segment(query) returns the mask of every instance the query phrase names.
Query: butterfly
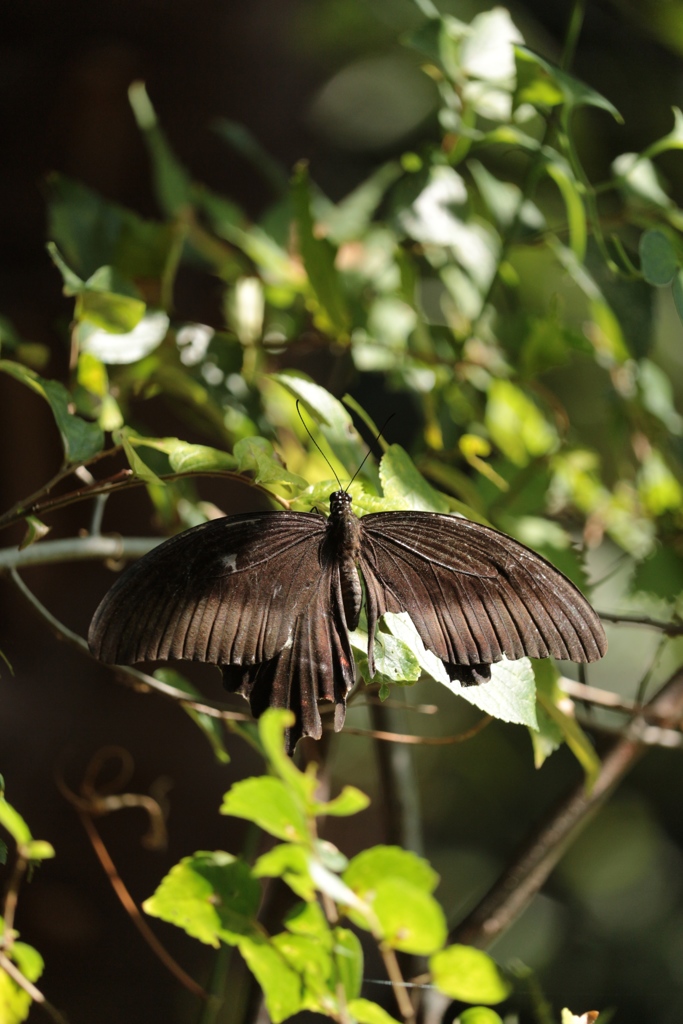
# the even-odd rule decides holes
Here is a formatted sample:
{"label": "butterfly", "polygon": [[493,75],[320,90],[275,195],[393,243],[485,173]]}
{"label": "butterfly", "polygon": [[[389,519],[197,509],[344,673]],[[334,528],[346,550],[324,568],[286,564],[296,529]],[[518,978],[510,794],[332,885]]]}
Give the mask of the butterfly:
{"label": "butterfly", "polygon": [[321,737],[320,702],[334,703],[334,730],[339,731],[344,724],[346,699],[356,679],[349,632],[356,629],[364,602],[368,628],[368,667],[374,675],[374,638],[378,621],[385,612],[408,612],[426,648],[443,662],[450,678],[467,685],[489,680],[492,665],[504,657],[515,660],[526,656],[592,662],[603,656],[608,646],[600,618],[574,584],[542,557],[501,532],[460,517],[421,511],[371,513],[359,518],[353,513],[350,493],[340,489],[330,495],[330,515],[287,511],[234,515],[204,523],[167,540],[127,569],[105,596],[94,615],[88,637],[91,652],[103,662],[120,664],[175,659],[213,663],[221,667],[226,688],[247,698],[256,718],[269,707],[290,708],[296,717],[288,736],[290,752],[301,736]]}

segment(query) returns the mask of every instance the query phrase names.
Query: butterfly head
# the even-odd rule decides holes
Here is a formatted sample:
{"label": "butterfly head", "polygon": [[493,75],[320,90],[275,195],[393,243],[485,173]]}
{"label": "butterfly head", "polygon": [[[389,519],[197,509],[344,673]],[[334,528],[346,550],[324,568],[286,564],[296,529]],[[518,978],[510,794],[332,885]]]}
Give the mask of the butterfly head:
{"label": "butterfly head", "polygon": [[329,499],[330,505],[330,511],[331,517],[336,518],[343,515],[345,511],[351,510],[352,498],[348,492],[340,489],[331,494]]}

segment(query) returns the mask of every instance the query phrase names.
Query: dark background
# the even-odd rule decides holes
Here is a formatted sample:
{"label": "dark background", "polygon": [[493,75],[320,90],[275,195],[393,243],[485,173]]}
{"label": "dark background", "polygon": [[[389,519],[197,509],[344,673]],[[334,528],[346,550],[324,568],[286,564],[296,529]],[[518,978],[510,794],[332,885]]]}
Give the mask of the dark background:
{"label": "dark background", "polygon": [[[61,282],[45,251],[45,179],[57,170],[150,217],[157,215],[144,148],[127,101],[127,87],[143,78],[171,145],[195,177],[235,200],[257,219],[273,198],[260,174],[211,130],[217,116],[242,122],[287,170],[302,156],[310,159],[312,176],[333,199],[340,198],[382,160],[433,131],[429,112],[393,142],[353,142],[319,104],[318,91],[338,70],[362,58],[400,54],[398,36],[421,22],[418,10],[405,0],[249,0],[139,0],[103,2],[26,0],[0,4],[0,311],[27,340],[48,344],[52,357],[46,375],[65,376],[71,301],[61,296]],[[163,854],[141,851],[142,812],[123,812],[99,824],[115,862],[138,902],[148,896],[169,866],[196,848],[240,850],[240,827],[215,813],[230,780],[260,769],[246,747],[234,741],[232,766],[217,768],[207,742],[176,707],[153,695],[141,696],[123,688],[105,671],[54,640],[5,580],[0,579],[0,645],[15,668],[0,677],[0,764],[10,801],[25,816],[35,836],[54,842],[57,854],[21,892],[17,928],[46,958],[42,988],[72,1023],[134,1024],[196,1020],[199,1009],[145,947],[113,895],[75,814],[53,781],[60,771],[75,786],[94,751],[119,743],[133,752],[137,769],[130,788],[144,793],[160,774],[172,780],[169,847]],[[682,772],[679,753],[653,753],[629,782],[591,848],[578,855],[504,947],[540,967],[551,1000],[576,1010],[615,1004],[622,1022],[675,1022],[683,1016],[683,917],[678,916],[663,939],[664,904],[680,900],[682,819],[677,802]],[[524,731],[495,727],[476,746],[421,758],[428,850],[446,879],[441,897],[452,916],[473,898],[462,879],[481,889],[557,792],[579,777],[571,757],[561,752],[536,777]],[[598,179],[618,152],[641,149],[671,128],[670,107],[683,99],[683,5],[676,3],[589,3],[573,70],[620,107],[624,128],[600,114],[585,114],[580,125],[587,171]],[[59,466],[58,438],[47,406],[16,382],[0,374],[0,483],[3,508],[40,486]],[[576,880],[606,868],[594,851],[617,835],[629,844],[633,820],[657,854],[647,887],[601,910]],[[99,565],[66,565],[25,571],[27,585],[69,626],[84,635],[93,610],[113,576]],[[553,60],[559,54],[571,5],[539,0],[510,7],[528,43]],[[337,740],[336,775],[376,793],[376,768],[368,742],[349,736]],[[178,317],[214,323],[217,290],[186,272],[179,280],[176,297]],[[106,521],[125,533],[150,533],[149,506],[140,494],[111,500]],[[206,984],[212,953],[166,925],[157,931],[189,972]],[[88,523],[79,508],[53,517],[53,536],[69,536]],[[379,817],[370,813],[358,820],[357,848],[382,839]],[[206,491],[230,512],[243,509],[250,495]],[[221,698],[218,674],[208,667],[194,677],[209,696]],[[676,186],[682,181],[680,156],[669,153],[660,164]],[[485,5],[450,3],[447,9],[465,21]],[[171,423],[160,414],[159,433],[183,432]]]}

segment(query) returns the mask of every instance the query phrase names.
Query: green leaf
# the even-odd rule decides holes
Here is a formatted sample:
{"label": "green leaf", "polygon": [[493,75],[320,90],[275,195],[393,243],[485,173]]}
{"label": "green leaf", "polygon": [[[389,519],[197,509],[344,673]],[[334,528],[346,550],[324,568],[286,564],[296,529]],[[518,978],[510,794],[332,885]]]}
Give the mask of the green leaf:
{"label": "green leaf", "polygon": [[384,942],[394,949],[417,955],[430,955],[443,945],[447,936],[447,927],[443,910],[435,899],[421,888],[400,877],[390,877],[379,881],[372,892],[368,892],[366,897],[380,925]]}
{"label": "green leaf", "polygon": [[538,54],[524,46],[519,45],[515,48],[518,61],[529,61],[534,63],[547,74],[560,91],[564,101],[570,111],[581,106],[589,105],[607,111],[620,124],[624,123],[621,115],[611,102],[581,81],[572,75],[547,61]]}
{"label": "green leaf", "polygon": [[279,877],[301,898],[308,902],[315,900],[315,886],[310,876],[308,854],[302,846],[288,843],[277,845],[257,859],[253,870],[255,877]]}
{"label": "green leaf", "polygon": [[509,460],[518,466],[524,467],[533,459],[549,453],[557,444],[557,434],[554,428],[545,418],[534,402],[519,388],[510,381],[499,379],[493,381],[489,387],[485,418],[486,426],[492,440]]}
{"label": "green leaf", "polygon": [[307,805],[312,801],[317,784],[315,771],[300,772],[286,752],[285,743],[285,731],[295,723],[292,711],[270,708],[258,720],[258,729],[264,753],[272,768],[289,788]]}
{"label": "green leaf", "polygon": [[317,815],[350,816],[366,809],[370,804],[370,798],[356,787],[347,785],[337,797],[328,802],[315,802],[313,811]]}
{"label": "green leaf", "polygon": [[218,947],[221,941],[234,944],[257,931],[256,915],[261,897],[261,887],[246,863],[222,851],[199,851],[193,855],[182,859],[164,878],[155,892],[143,905],[145,912],[183,929],[191,936],[206,944]]}
{"label": "green leaf", "polygon": [[396,160],[381,166],[368,178],[359,185],[341,201],[325,210],[322,221],[328,239],[336,245],[360,238],[365,234],[376,210],[387,190],[403,174],[401,166]]}
{"label": "green leaf", "polygon": [[[230,762],[230,758],[225,746],[224,735],[221,720],[183,704],[183,709],[201,730],[209,741],[215,756],[219,763],[226,764]],[[162,668],[154,671],[154,677],[187,693],[189,697],[195,698],[201,701],[202,695],[183,675],[174,669]]]}
{"label": "green leaf", "polygon": [[235,469],[237,464],[234,456],[227,452],[207,446],[192,444],[173,437],[161,438],[140,437],[129,432],[128,436],[135,447],[147,447],[168,454],[170,469],[177,473],[230,471]]}
{"label": "green leaf", "polygon": [[263,992],[268,1013],[273,1024],[277,1024],[296,1013],[302,1008],[301,988],[301,979],[298,973],[291,968],[276,948],[263,937],[240,940],[239,947],[241,953]]}
{"label": "green leaf", "polygon": [[683,269],[677,272],[673,282],[673,296],[676,310],[681,321],[683,324]]}
{"label": "green leaf", "polygon": [[583,200],[578,188],[576,179],[568,163],[559,156],[552,150],[551,155],[545,162],[544,166],[547,174],[557,185],[565,205],[569,232],[569,246],[579,262],[583,263],[586,254],[587,234],[586,213]]}
{"label": "green leaf", "polygon": [[18,846],[25,846],[33,840],[27,824],[18,812],[2,797],[0,797],[0,826],[4,827],[14,840]]}
{"label": "green leaf", "polygon": [[669,285],[677,272],[678,262],[676,251],[666,234],[659,230],[647,230],[641,235],[639,243],[639,251],[642,271],[645,279],[648,283],[659,287]]}
{"label": "green leaf", "polygon": [[[416,682],[420,678],[421,670],[418,658],[407,643],[392,634],[377,630],[374,637],[375,681],[408,684]],[[364,678],[368,684],[371,680],[367,663],[367,654],[368,638],[366,633],[357,629],[350,636],[351,643],[361,654],[358,663]]]}
{"label": "green leaf", "polygon": [[129,428],[125,427],[114,432],[114,439],[117,444],[121,444],[130,467],[136,477],[148,483],[163,487],[165,483],[153,471],[136,452],[135,447],[141,441],[144,446],[144,439],[139,439]]}
{"label": "green leaf", "polygon": [[380,465],[380,475],[384,496],[395,501],[400,501],[406,509],[419,511],[448,512],[448,503],[442,495],[428,484],[407,453],[401,446],[394,444],[389,447],[382,457]]}
{"label": "green leaf", "polygon": [[324,913],[319,903],[314,902],[310,903],[300,903],[287,913],[284,919],[285,928],[293,934],[315,937],[328,948],[332,949],[332,936]]}
{"label": "green leaf", "polygon": [[316,237],[315,228],[311,211],[311,198],[308,174],[306,167],[299,164],[292,182],[292,198],[295,214],[299,248],[311,287],[319,305],[334,332],[343,338],[347,335],[350,319],[338,272],[335,267],[335,248],[325,239]]}
{"label": "green leaf", "polygon": [[165,213],[171,217],[179,216],[192,200],[192,184],[189,174],[173,153],[161,128],[143,82],[133,82],[129,89],[129,100],[139,128],[143,132],[152,162],[157,199]]}
{"label": "green leaf", "polygon": [[376,1003],[363,998],[357,998],[350,1001],[347,1006],[348,1011],[355,1020],[360,1024],[398,1024],[396,1018],[392,1017],[389,1013]]}
{"label": "green leaf", "polygon": [[459,1024],[503,1024],[502,1018],[494,1011],[487,1007],[471,1007],[459,1014]]}
{"label": "green leaf", "polygon": [[512,989],[510,984],[501,972],[494,960],[485,953],[470,946],[452,945],[431,957],[430,968],[433,982],[440,991],[454,999],[472,1003],[498,1004],[508,997]]}
{"label": "green leaf", "polygon": [[33,544],[40,540],[50,532],[51,528],[34,516],[28,516],[25,518],[26,532],[19,546],[19,550],[23,550]]}
{"label": "green leaf", "polygon": [[42,378],[33,371],[17,363],[6,360],[0,360],[0,370],[7,373],[37,393],[48,402],[60,432],[66,463],[71,464],[86,461],[101,451],[104,443],[104,436],[98,424],[88,422],[71,412],[72,397],[65,387],[59,382]]}
{"label": "green leaf", "polygon": [[601,762],[588,737],[576,720],[573,714],[573,703],[561,689],[558,683],[559,673],[544,662],[539,662],[536,667],[536,679],[540,681],[537,691],[538,702],[543,711],[559,730],[563,739],[579,762],[586,776],[586,787],[590,791],[601,771]]}
{"label": "green leaf", "polygon": [[364,960],[362,946],[356,934],[349,929],[337,926],[333,931],[333,954],[338,976],[344,991],[346,1000],[352,1000],[359,996],[362,988]]}
{"label": "green leaf", "polygon": [[288,471],[276,457],[273,447],[269,441],[262,437],[250,437],[241,439],[235,444],[233,453],[236,461],[238,470],[243,473],[252,472],[257,483],[269,484],[280,483],[299,490],[307,486],[307,481],[302,477]]}
{"label": "green leaf", "polygon": [[680,109],[674,106],[672,110],[674,117],[674,126],[671,132],[647,148],[643,154],[643,158],[652,158],[667,150],[683,148],[683,114]]}
{"label": "green leaf", "polygon": [[[323,434],[329,445],[348,473],[353,475],[361,464],[366,453],[364,446],[355,429],[349,412],[341,402],[322,387],[303,375],[288,372],[269,375],[271,379],[277,381],[293,396],[299,399],[309,414],[318,423]],[[367,462],[362,474],[373,479],[373,467]]]}
{"label": "green leaf", "polygon": [[331,995],[331,978],[333,971],[333,960],[327,943],[322,943],[318,938],[287,932],[283,932],[273,937],[272,942],[287,964],[301,976],[304,986],[302,1007],[313,1010],[321,1009],[325,1001],[329,1002]]}
{"label": "green leaf", "polygon": [[40,840],[32,840],[25,844],[22,852],[24,857],[30,861],[37,862],[47,859],[51,859],[56,856],[54,848],[49,842]]}
{"label": "green leaf", "polygon": [[[7,973],[0,968],[0,1021],[4,1024],[19,1024],[28,1017],[32,1002],[31,996],[12,980]],[[34,983],[38,980],[42,973],[44,965],[42,957],[33,947],[21,942],[14,942],[9,953],[10,957],[27,980]]]}
{"label": "green leaf", "polygon": [[558,723],[545,711],[539,697],[541,691],[554,700],[559,690],[557,683],[559,673],[551,659],[545,659],[533,662],[537,691],[537,702],[536,713],[538,725],[538,730],[530,730],[533,751],[535,768],[540,769],[547,758],[558,749],[564,743],[564,734]]}
{"label": "green leaf", "polygon": [[234,784],[225,795],[220,809],[221,813],[236,816],[253,822],[266,831],[278,838],[308,843],[310,839],[305,816],[300,802],[286,785],[279,779],[268,777],[259,777],[242,780]]}
{"label": "green leaf", "polygon": [[465,686],[455,681],[443,682],[449,689],[486,713],[504,722],[525,725],[532,729],[537,729],[534,671],[528,658],[524,658],[516,661],[503,660],[491,666],[491,680],[476,686]]}
{"label": "green leaf", "polygon": [[383,881],[389,877],[408,882],[414,887],[428,894],[433,892],[438,885],[439,877],[427,860],[397,846],[378,845],[363,851],[354,857],[343,874],[343,880],[354,892],[363,897],[375,889]]}

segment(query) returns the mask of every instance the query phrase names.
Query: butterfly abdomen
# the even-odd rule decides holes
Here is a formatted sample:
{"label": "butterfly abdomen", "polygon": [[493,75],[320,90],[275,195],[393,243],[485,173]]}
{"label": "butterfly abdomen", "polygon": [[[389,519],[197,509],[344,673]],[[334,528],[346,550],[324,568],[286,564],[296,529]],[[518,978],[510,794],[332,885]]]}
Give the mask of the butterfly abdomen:
{"label": "butterfly abdomen", "polygon": [[330,496],[330,517],[327,523],[327,535],[325,541],[330,556],[338,565],[342,600],[347,628],[352,632],[358,625],[362,603],[362,590],[357,567],[361,552],[361,529],[359,520],[351,509],[351,497],[346,491],[337,491]]}

